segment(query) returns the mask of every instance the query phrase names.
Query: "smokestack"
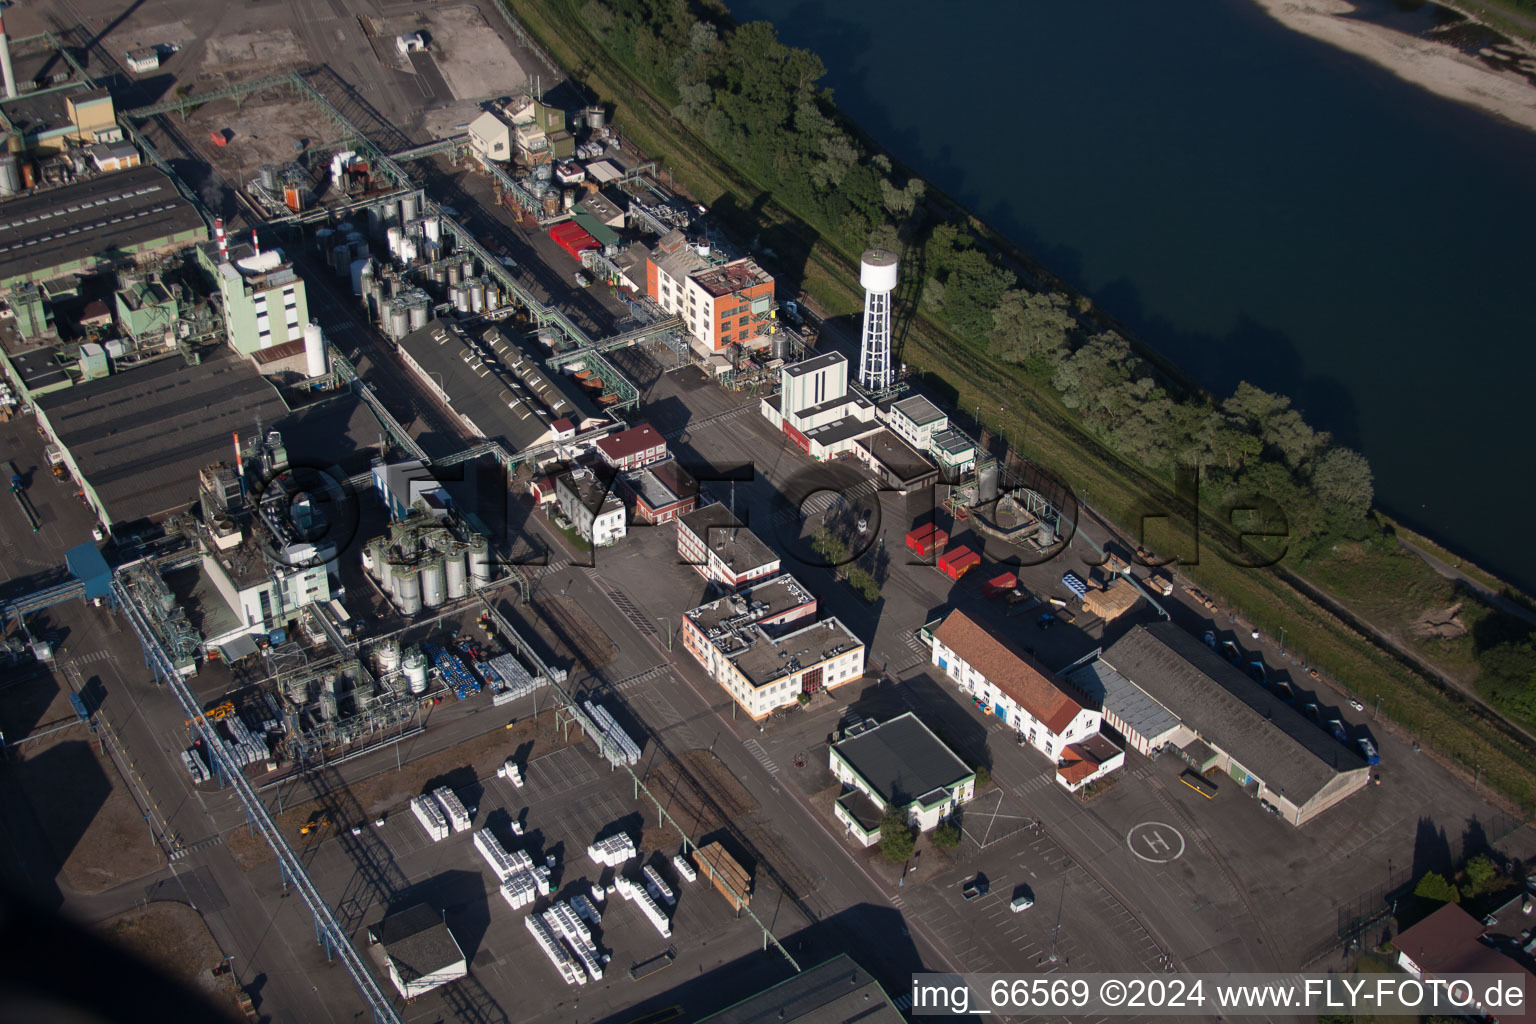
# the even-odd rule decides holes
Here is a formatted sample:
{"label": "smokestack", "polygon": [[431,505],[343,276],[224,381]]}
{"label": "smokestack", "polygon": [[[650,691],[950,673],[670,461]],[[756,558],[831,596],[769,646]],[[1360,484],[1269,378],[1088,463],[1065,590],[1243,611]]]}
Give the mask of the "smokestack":
{"label": "smokestack", "polygon": [[216,219],[215,224],[215,230],[219,256],[219,263],[228,263],[228,254],[227,241],[224,224],[224,219],[221,217]]}
{"label": "smokestack", "polygon": [[243,462],[238,432],[234,432],[233,436],[237,474],[241,480],[243,485]]}
{"label": "smokestack", "polygon": [[254,250],[254,254],[259,256],[260,252],[258,235],[256,227],[253,227],[251,232],[252,244]]}
{"label": "smokestack", "polygon": [[6,98],[13,99],[18,95],[9,51],[8,39],[3,24],[3,16],[0,16],[0,73],[3,77],[4,90]]}

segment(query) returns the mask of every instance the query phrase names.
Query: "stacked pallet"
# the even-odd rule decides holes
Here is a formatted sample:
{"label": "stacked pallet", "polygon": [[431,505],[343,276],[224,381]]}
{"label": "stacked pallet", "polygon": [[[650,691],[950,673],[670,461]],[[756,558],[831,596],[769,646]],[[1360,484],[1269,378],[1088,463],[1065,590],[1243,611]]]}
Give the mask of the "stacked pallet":
{"label": "stacked pallet", "polygon": [[645,915],[658,930],[663,937],[671,937],[671,931],[669,919],[657,902],[645,888],[634,884],[621,875],[614,879],[619,895],[625,899],[637,904]]}
{"label": "stacked pallet", "polygon": [[449,787],[441,786],[431,792],[441,806],[454,832],[460,832],[468,830],[471,826],[471,819],[466,809],[455,793]]}
{"label": "stacked pallet", "polygon": [[519,789],[524,785],[524,776],[515,759],[509,757],[497,770],[497,776],[506,779]]}
{"label": "stacked pallet", "polygon": [[600,980],[604,974],[600,956],[591,939],[590,933],[566,903],[558,901],[541,915],[547,927],[564,939],[565,943],[593,980]]}
{"label": "stacked pallet", "polygon": [[596,842],[587,848],[588,856],[595,862],[603,866],[618,867],[636,856],[634,843],[627,834],[621,833]]}
{"label": "stacked pallet", "polygon": [[611,754],[630,765],[638,764],[641,750],[602,706],[588,700],[583,702],[585,709],[594,725],[601,733]]}
{"label": "stacked pallet", "polygon": [[264,733],[253,733],[237,715],[230,715],[222,721],[223,732],[216,730],[233,760],[241,767],[265,761],[269,755]]}
{"label": "stacked pallet", "polygon": [[591,925],[596,926],[600,924],[601,916],[593,902],[587,895],[578,893],[570,898],[568,902],[574,911]]}
{"label": "stacked pallet", "polygon": [[181,752],[181,758],[189,773],[194,784],[199,784],[208,780],[209,775],[202,762],[201,757],[195,748],[189,748]]}
{"label": "stacked pallet", "polygon": [[645,865],[642,871],[647,883],[647,888],[651,895],[671,907],[676,906],[676,898],[671,888],[664,880],[653,865]]}
{"label": "stacked pallet", "polygon": [[586,978],[580,967],[557,939],[549,927],[541,917],[530,914],[525,919],[525,925],[554,965],[567,984],[585,984]]}
{"label": "stacked pallet", "polygon": [[751,877],[717,841],[695,850],[699,872],[705,875],[734,908],[740,910],[750,903]]}
{"label": "stacked pallet", "polygon": [[538,878],[529,871],[521,870],[515,872],[502,883],[501,888],[503,897],[514,910],[519,910],[532,904],[541,893],[542,888]]}
{"label": "stacked pallet", "polygon": [[418,795],[410,801],[412,811],[433,842],[440,842],[451,833],[439,803],[431,795]]}
{"label": "stacked pallet", "polygon": [[478,664],[481,672],[491,684],[493,693],[493,704],[503,704],[531,693],[544,682],[543,678],[534,679],[515,657],[509,654],[502,654]]}
{"label": "stacked pallet", "polygon": [[684,854],[680,852],[672,858],[672,863],[679,876],[690,883],[697,880],[697,874],[693,867]]}
{"label": "stacked pallet", "polygon": [[504,883],[516,873],[527,869],[532,866],[526,853],[520,850],[521,857],[515,857],[508,853],[489,829],[482,829],[475,832],[474,845],[480,852],[499,881]]}

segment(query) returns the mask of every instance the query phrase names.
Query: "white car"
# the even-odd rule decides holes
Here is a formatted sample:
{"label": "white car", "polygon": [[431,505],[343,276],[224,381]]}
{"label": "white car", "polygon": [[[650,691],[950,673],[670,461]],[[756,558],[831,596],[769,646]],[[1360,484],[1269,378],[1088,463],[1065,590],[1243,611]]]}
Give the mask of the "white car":
{"label": "white car", "polygon": [[1014,898],[1010,904],[1010,910],[1014,913],[1019,913],[1031,908],[1034,904],[1033,897],[1026,895],[1021,895]]}
{"label": "white car", "polygon": [[1350,698],[1348,702],[1353,709],[1357,711],[1364,711],[1364,705],[1358,699]]}

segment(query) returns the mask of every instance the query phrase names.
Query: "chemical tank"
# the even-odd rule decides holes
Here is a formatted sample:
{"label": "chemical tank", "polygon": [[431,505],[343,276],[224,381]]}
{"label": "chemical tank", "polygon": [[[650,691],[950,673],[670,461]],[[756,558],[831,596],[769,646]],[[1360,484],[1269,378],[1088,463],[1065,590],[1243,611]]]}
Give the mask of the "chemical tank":
{"label": "chemical tank", "polygon": [[429,304],[417,301],[411,305],[408,313],[410,329],[414,331],[426,326],[430,315],[430,308]]}
{"label": "chemical tank", "polygon": [[366,212],[369,237],[377,240],[383,237],[385,229],[383,215],[379,207],[369,207]]}
{"label": "chemical tank", "polygon": [[382,642],[374,650],[376,668],[379,676],[387,676],[399,670],[401,657],[401,651],[398,641],[391,639]]}
{"label": "chemical tank", "polygon": [[21,175],[16,157],[9,152],[0,154],[0,196],[11,196],[21,191]]}
{"label": "chemical tank", "polygon": [[456,262],[447,266],[447,283],[450,287],[457,286],[461,283],[461,269],[459,264]]}
{"label": "chemical tank", "polygon": [[428,608],[434,608],[443,604],[446,596],[444,563],[442,557],[436,557],[423,562],[420,569],[420,587],[422,604]]}
{"label": "chemical tank", "polygon": [[446,595],[451,601],[462,598],[468,595],[468,582],[465,558],[466,550],[462,545],[455,545],[444,556]]}
{"label": "chemical tank", "polygon": [[995,500],[999,495],[998,478],[999,468],[994,461],[983,466],[978,472],[978,495],[980,503],[985,503]]}
{"label": "chemical tank", "polygon": [[394,597],[396,566],[388,560],[389,553],[386,548],[384,552],[384,557],[379,561],[378,566],[380,588],[385,594]]}
{"label": "chemical tank", "polygon": [[398,566],[394,573],[394,589],[395,603],[403,615],[415,615],[422,610],[422,596],[420,570],[415,566]]}
{"label": "chemical tank", "polygon": [[606,109],[602,106],[594,106],[588,108],[586,112],[586,118],[589,129],[595,132],[600,131],[606,126]]}
{"label": "chemical tank", "polygon": [[407,223],[417,219],[419,207],[417,197],[413,195],[402,197],[400,208],[400,220]]}
{"label": "chemical tank", "polygon": [[323,254],[330,251],[332,244],[332,239],[335,233],[334,230],[328,227],[322,227],[315,232],[315,242],[317,251]]}
{"label": "chemical tank", "polygon": [[469,296],[466,289],[460,287],[454,289],[452,293],[453,304],[455,309],[462,314],[467,314],[469,311]]}
{"label": "chemical tank", "polygon": [[461,280],[467,280],[475,276],[475,262],[471,259],[464,259],[461,264]]}
{"label": "chemical tank", "polygon": [[478,314],[484,311],[484,304],[485,292],[484,285],[477,280],[470,285],[470,308],[472,313]]}
{"label": "chemical tank", "polygon": [[777,335],[772,342],[772,358],[777,359],[787,359],[790,353],[790,343],[788,337],[784,335]]}
{"label": "chemical tank", "polygon": [[306,359],[306,376],[311,379],[324,376],[327,371],[327,355],[323,332],[319,325],[313,322],[303,327],[303,335]]}
{"label": "chemical tank", "polygon": [[410,333],[410,312],[403,304],[396,302],[391,304],[389,311],[390,330],[389,334],[392,339],[397,340],[401,339]]}
{"label": "chemical tank", "polygon": [[386,238],[387,244],[389,251],[392,256],[398,256],[400,251],[401,244],[404,239],[403,230],[397,226],[392,226],[387,229]]}
{"label": "chemical tank", "polygon": [[262,164],[259,168],[259,180],[262,188],[274,193],[278,187],[277,167],[272,164]]}
{"label": "chemical tank", "polygon": [[410,692],[415,695],[423,694],[427,691],[428,669],[426,657],[421,651],[413,649],[403,657],[402,666]]}
{"label": "chemical tank", "polygon": [[491,580],[491,570],[488,541],[484,536],[476,535],[470,538],[467,563],[471,585],[477,588],[487,585]]}
{"label": "chemical tank", "polygon": [[298,708],[307,704],[309,699],[309,679],[301,674],[289,679],[287,694],[289,702]]}
{"label": "chemical tank", "polygon": [[402,239],[398,256],[399,260],[404,263],[409,263],[415,260],[419,254],[419,249],[417,241],[413,238],[407,237]]}
{"label": "chemical tank", "polygon": [[439,219],[434,216],[425,218],[422,223],[425,236],[428,241],[434,243],[439,243],[441,236],[441,225]]}

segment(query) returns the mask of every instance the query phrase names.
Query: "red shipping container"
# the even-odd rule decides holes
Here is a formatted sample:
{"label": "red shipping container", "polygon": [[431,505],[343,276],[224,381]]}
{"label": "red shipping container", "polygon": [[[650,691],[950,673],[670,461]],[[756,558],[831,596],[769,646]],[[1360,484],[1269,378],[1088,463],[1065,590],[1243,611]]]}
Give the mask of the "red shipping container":
{"label": "red shipping container", "polygon": [[922,527],[917,528],[907,534],[906,545],[920,557],[927,557],[944,551],[950,538],[947,532],[930,523]]}
{"label": "red shipping container", "polygon": [[1018,584],[1017,576],[1011,572],[1006,572],[987,581],[983,586],[983,595],[989,598],[994,598],[1002,594],[1012,591]]}
{"label": "red shipping container", "polygon": [[953,579],[957,580],[971,569],[980,564],[981,558],[977,553],[962,545],[941,555],[938,560],[937,567],[948,576]]}
{"label": "red shipping container", "polygon": [[558,245],[579,262],[583,251],[602,248],[596,239],[574,222],[566,221],[550,229],[550,236]]}

